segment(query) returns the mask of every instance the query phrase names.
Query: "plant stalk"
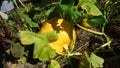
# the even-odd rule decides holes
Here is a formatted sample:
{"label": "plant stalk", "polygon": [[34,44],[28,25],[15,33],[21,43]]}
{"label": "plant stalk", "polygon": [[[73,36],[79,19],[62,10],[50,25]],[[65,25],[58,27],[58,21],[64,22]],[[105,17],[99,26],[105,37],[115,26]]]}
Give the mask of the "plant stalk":
{"label": "plant stalk", "polygon": [[76,24],[78,27],[84,30],[94,34],[100,35],[104,35],[104,33],[95,31],[84,27],[78,24]]}

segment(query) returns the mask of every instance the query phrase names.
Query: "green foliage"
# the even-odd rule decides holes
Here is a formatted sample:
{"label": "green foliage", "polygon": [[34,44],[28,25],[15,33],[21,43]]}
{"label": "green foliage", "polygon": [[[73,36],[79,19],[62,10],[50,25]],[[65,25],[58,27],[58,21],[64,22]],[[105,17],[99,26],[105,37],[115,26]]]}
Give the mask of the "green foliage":
{"label": "green foliage", "polygon": [[52,49],[49,45],[50,44],[47,44],[43,45],[39,45],[34,47],[34,53],[33,58],[37,59],[35,58],[37,58],[42,61],[45,61],[55,57],[56,55],[55,50]]}
{"label": "green foliage", "polygon": [[[54,2],[50,4],[52,5],[48,4],[51,8],[48,8],[47,13],[46,11],[46,15],[50,18],[51,17],[62,17],[68,20],[68,21],[72,21],[77,19],[81,16],[80,15],[79,11],[75,8],[74,4],[74,0],[69,0],[71,1],[65,0],[59,0],[59,1],[54,3]],[[45,5],[44,7],[46,7]],[[46,2],[46,4],[47,4],[47,3]],[[53,5],[54,5],[54,6],[53,7]]]}
{"label": "green foliage", "polygon": [[103,67],[104,59],[102,59],[102,58],[98,56],[93,53],[89,56],[91,57],[89,58],[91,63],[92,63],[93,68],[96,68]]}
{"label": "green foliage", "polygon": [[60,68],[60,65],[59,65],[58,61],[55,60],[51,60],[50,65],[49,63],[48,68]]}
{"label": "green foliage", "polygon": [[83,57],[82,55],[79,67],[82,68],[99,68],[103,67],[104,59],[102,59],[102,58],[98,56],[93,53],[90,54],[90,55],[86,52],[84,52]]}
{"label": "green foliage", "polygon": [[79,0],[79,3],[77,5],[78,9],[80,7],[84,10],[90,15],[97,16],[102,15],[101,11],[98,9],[96,5],[97,1],[95,0]]}
{"label": "green foliage", "polygon": [[49,16],[50,14],[51,13],[56,9],[56,7],[52,7],[44,13],[46,14],[44,15]]}
{"label": "green foliage", "polygon": [[24,31],[20,31],[19,33],[20,39],[22,44],[27,45],[34,44],[33,57],[34,58],[38,59],[42,61],[46,61],[47,60],[55,57],[56,56],[55,52],[56,51],[52,49],[49,44],[49,40],[57,39],[57,37],[58,37],[56,32],[55,31],[46,33],[40,35],[32,32]]}
{"label": "green foliage", "polygon": [[102,16],[93,16],[95,17],[88,18],[87,22],[91,25],[95,27],[99,27],[100,26],[104,23],[106,23],[106,19]]}
{"label": "green foliage", "polygon": [[[4,22],[6,27],[3,27],[11,30],[9,31],[10,33],[10,38],[16,38],[17,32],[18,30],[20,39],[21,42],[18,41],[18,36],[17,39],[12,39],[12,43],[10,40],[6,42],[6,39],[9,39],[5,36],[9,34],[7,34],[5,35],[3,31],[2,33],[2,26],[4,25],[0,25],[1,31],[0,35],[2,35],[5,40],[5,42],[8,46],[8,44],[12,45],[10,49],[11,55],[17,58],[21,58],[17,61],[24,63],[26,60],[27,62],[28,54],[29,53],[31,53],[31,51],[24,51],[24,49],[26,46],[33,45],[34,47],[32,53],[33,53],[32,58],[35,59],[39,59],[39,60],[44,62],[45,61],[50,60],[50,64],[48,64],[48,68],[60,68],[60,66],[56,59],[54,61],[54,57],[55,59],[57,58],[58,60],[58,56],[56,56],[56,54],[55,50],[52,49],[49,44],[49,41],[54,39],[55,41],[58,37],[57,34],[55,31],[51,32],[49,32],[39,35],[41,34],[33,33],[32,27],[33,28],[41,29],[39,28],[38,22],[34,22],[32,18],[34,18],[38,20],[45,21],[45,19],[43,20],[38,18],[43,18],[41,13],[40,12],[45,13],[46,16],[42,15],[46,18],[47,15],[47,19],[55,17],[61,17],[69,21],[73,24],[79,24],[75,22],[79,22],[80,25],[80,23],[83,18],[88,18],[87,23],[94,27],[98,27],[107,22],[107,20],[105,19],[109,18],[110,11],[114,15],[113,11],[114,12],[118,12],[119,11],[114,11],[114,9],[119,8],[115,6],[119,3],[116,2],[119,0],[107,0],[104,7],[103,5],[102,8],[103,11],[102,11],[98,8],[102,6],[99,6],[97,0],[78,0],[78,2],[76,5],[75,2],[77,0],[41,0],[40,4],[36,8],[35,4],[33,8],[35,8],[34,10],[29,8],[28,7],[29,11],[27,11],[21,8],[20,7],[21,11],[17,10],[19,12],[14,14],[9,14],[12,16],[9,16],[9,20],[8,20]],[[89,55],[86,51],[85,53],[81,53],[83,54],[80,61],[80,68],[98,68],[103,67],[104,59],[103,59],[92,52],[91,51]],[[70,46],[69,51],[71,52],[66,53],[67,51],[59,55],[66,57],[64,58],[69,58],[68,55],[68,54],[71,56],[71,54],[74,48],[73,44],[75,44],[76,39],[73,39]],[[106,38],[105,32],[97,32],[90,30],[86,28],[87,29],[82,29],[102,36],[104,36],[104,34]],[[27,31],[19,31],[20,29],[22,28],[22,30],[29,30],[32,32]],[[34,14],[27,13],[27,12],[31,11]],[[10,19],[10,22],[12,19],[12,22],[8,23]],[[72,55],[75,54],[77,54],[78,53],[73,53]],[[1,18],[1,22],[3,22],[2,20]],[[20,25],[19,27],[18,25],[19,23]],[[108,36],[106,39],[108,40]],[[109,45],[107,44],[105,43],[105,45]],[[28,16],[32,15],[31,16],[31,17]],[[26,11],[26,15],[25,13]],[[22,42],[22,46],[21,44]],[[44,12],[43,11],[44,9]],[[103,13],[105,14],[102,14]],[[39,15],[36,15],[37,14]],[[26,56],[23,56],[24,55]]]}
{"label": "green foliage", "polygon": [[17,60],[18,62],[19,63],[25,63],[27,60],[28,59],[24,56]]}
{"label": "green foliage", "polygon": [[29,16],[25,14],[21,13],[19,13],[20,17],[21,17],[23,22],[26,24],[27,24],[31,27],[39,27],[37,23],[33,22]]}
{"label": "green foliage", "polygon": [[65,18],[69,21],[73,21],[79,18],[80,16],[80,15],[79,11],[75,8],[74,4],[74,0],[70,0],[69,2],[65,0],[61,0],[59,3],[59,8],[61,9],[59,9],[62,13],[64,18]]}

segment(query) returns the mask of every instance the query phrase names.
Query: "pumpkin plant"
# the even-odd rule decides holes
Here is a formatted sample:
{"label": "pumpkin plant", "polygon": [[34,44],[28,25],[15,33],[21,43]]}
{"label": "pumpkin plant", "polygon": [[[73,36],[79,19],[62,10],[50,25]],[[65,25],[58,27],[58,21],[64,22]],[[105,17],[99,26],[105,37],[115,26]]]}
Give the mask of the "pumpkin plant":
{"label": "pumpkin plant", "polygon": [[65,19],[59,18],[53,18],[45,22],[38,33],[38,34],[26,31],[20,31],[19,37],[20,36],[21,43],[25,45],[29,45],[34,43],[33,57],[36,58],[37,58],[42,61],[45,61],[51,58],[53,58],[57,55],[54,53],[62,54],[60,53],[67,52],[71,52],[74,46],[75,41],[76,37],[75,31],[71,24],[64,20]]}
{"label": "pumpkin plant", "polygon": [[[32,45],[34,46],[33,51],[33,58],[35,59],[39,59],[41,61],[46,61],[50,59],[52,59],[50,66],[51,65],[54,63],[52,62],[57,60],[55,60],[56,55],[58,57],[60,55],[64,56],[67,55],[66,59],[67,58],[71,55],[76,55],[71,52],[73,51],[76,37],[75,31],[73,25],[77,25],[79,27],[92,33],[98,34],[99,35],[103,35],[103,33],[101,32],[96,32],[92,30],[86,29],[88,28],[83,27],[80,25],[79,24],[83,23],[78,20],[79,19],[88,18],[88,19],[84,21],[86,22],[87,20],[87,24],[89,24],[93,27],[98,27],[102,25],[105,21],[105,19],[100,11],[95,4],[98,2],[96,0],[92,1],[93,0],[89,0],[83,1],[85,0],[79,0],[79,1],[76,6],[74,3],[74,0],[66,1],[68,0],[62,0],[50,1],[46,1],[42,0],[39,9],[44,9],[46,10],[45,15],[47,16],[48,20],[42,24],[42,26],[38,32],[38,33],[31,32],[27,31],[20,31],[19,34],[21,43],[25,46]],[[55,64],[59,64],[56,62],[55,62]],[[79,54],[75,53],[78,55],[81,55]],[[103,63],[98,63],[100,64],[104,63],[102,62]],[[49,7],[51,8],[48,8]]]}
{"label": "pumpkin plant", "polygon": [[[75,27],[79,27],[79,28],[92,33],[100,36],[105,37],[107,43],[106,43],[95,49],[95,51],[90,54],[86,54],[89,52],[82,53],[82,57],[77,60],[83,60],[80,62],[80,67],[82,67],[81,65],[86,66],[86,61],[88,64],[89,68],[91,67],[95,68],[98,67],[102,67],[104,60],[96,55],[95,54],[99,49],[104,47],[107,46],[110,48],[111,39],[104,33],[104,26],[107,22],[106,17],[99,9],[98,3],[97,0],[78,0],[78,2],[75,1],[77,0],[50,0],[44,1],[46,0],[41,0],[40,5],[36,7],[35,5],[34,5],[32,9],[26,7],[20,0],[20,2],[26,10],[24,12],[20,12],[18,9],[19,12],[17,14],[19,15],[13,14],[13,16],[15,21],[14,21],[17,25],[21,25],[18,27],[23,27],[22,29],[18,28],[17,33],[15,33],[19,35],[19,44],[16,48],[16,45],[15,48],[11,48],[11,51],[13,55],[16,54],[15,56],[17,56],[17,53],[21,53],[23,55],[19,57],[18,62],[22,62],[22,63],[26,62],[28,57],[29,57],[28,52],[26,49],[26,47],[30,46],[34,46],[29,51],[29,53],[32,53],[32,59],[37,59],[40,61],[45,62],[50,61],[50,63],[48,66],[48,68],[60,68],[60,66],[57,60],[61,56],[66,58],[75,57],[75,58],[77,57],[72,55],[80,55],[81,53],[73,53],[73,48],[74,50],[76,38]],[[45,18],[49,19],[44,21],[46,22],[39,23],[39,24],[43,26],[39,27],[38,23],[34,22],[32,21],[34,20],[33,17],[37,18],[37,16],[41,18],[44,18],[40,15],[39,11],[43,12],[40,10],[44,10]],[[95,29],[101,28],[102,26],[101,32],[98,32],[91,29],[92,28],[97,28]],[[34,13],[36,9],[36,13],[34,14],[38,13],[38,15],[32,16],[33,14],[29,13],[30,9],[31,10],[33,11],[30,12]],[[7,28],[3,26],[2,19],[0,19],[1,24],[0,27],[1,28]],[[37,28],[36,32],[32,29]],[[20,49],[21,47],[25,49],[17,50],[16,49]],[[98,63],[95,61],[93,59],[97,60],[98,62]],[[17,52],[14,53],[14,50],[16,50]],[[31,16],[31,18],[29,18],[29,16],[30,14]],[[2,39],[5,37],[1,38],[1,36],[0,37],[0,39]],[[4,36],[2,32],[1,34],[3,36]],[[16,6],[18,6],[16,2]],[[9,35],[11,34],[7,34],[5,35]],[[15,3],[16,0],[14,0]],[[33,8],[35,9],[33,10],[32,10]],[[9,29],[8,27],[7,31]],[[18,52],[21,51],[22,50],[22,52]],[[12,20],[11,16],[10,17]],[[14,30],[16,27],[13,29]],[[18,37],[17,40],[18,42]]]}

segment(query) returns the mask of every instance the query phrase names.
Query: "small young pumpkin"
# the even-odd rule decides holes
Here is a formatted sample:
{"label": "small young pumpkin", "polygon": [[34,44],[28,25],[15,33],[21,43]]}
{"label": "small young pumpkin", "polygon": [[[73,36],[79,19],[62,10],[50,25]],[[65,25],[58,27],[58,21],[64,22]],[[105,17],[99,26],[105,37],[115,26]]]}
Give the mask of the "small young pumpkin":
{"label": "small young pumpkin", "polygon": [[44,25],[42,26],[40,31],[37,33],[41,34],[47,32],[56,30],[58,33],[58,39],[57,40],[53,40],[49,41],[51,47],[57,51],[55,52],[62,53],[64,51],[64,47],[69,48],[70,45],[73,38],[74,35],[75,37],[75,32],[71,24],[63,19],[61,18],[53,18],[49,20],[42,24]]}

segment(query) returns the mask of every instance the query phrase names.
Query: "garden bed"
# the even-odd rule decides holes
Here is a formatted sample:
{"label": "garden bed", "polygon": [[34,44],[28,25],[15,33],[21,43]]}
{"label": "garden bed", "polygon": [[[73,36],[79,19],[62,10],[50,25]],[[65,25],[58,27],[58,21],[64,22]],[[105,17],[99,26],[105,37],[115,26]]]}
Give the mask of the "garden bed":
{"label": "garden bed", "polygon": [[[69,2],[66,0],[54,0],[46,2],[47,1],[41,0],[39,4],[37,0],[33,1],[21,1],[23,0],[16,2],[16,0],[14,2],[15,8],[10,10],[4,13],[9,17],[5,19],[5,16],[1,14],[0,21],[0,66],[2,66],[2,68],[97,68],[119,68],[120,66],[120,34],[120,12],[119,14],[120,4],[119,6],[120,1],[116,0],[117,1],[105,0],[99,0],[98,2],[95,0],[94,1],[90,0],[70,0]],[[61,37],[64,39],[57,42],[59,43],[55,43],[57,45],[62,45],[59,47],[51,47],[54,45],[53,41],[60,39],[57,37]],[[47,25],[43,24],[45,23],[49,24]],[[52,32],[46,32],[50,30]],[[42,31],[46,33],[42,34]],[[60,47],[62,47],[61,51]]]}

